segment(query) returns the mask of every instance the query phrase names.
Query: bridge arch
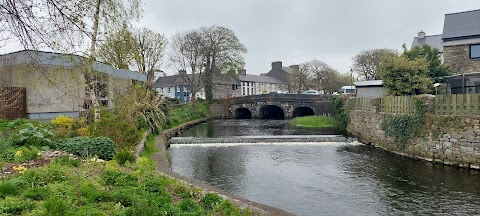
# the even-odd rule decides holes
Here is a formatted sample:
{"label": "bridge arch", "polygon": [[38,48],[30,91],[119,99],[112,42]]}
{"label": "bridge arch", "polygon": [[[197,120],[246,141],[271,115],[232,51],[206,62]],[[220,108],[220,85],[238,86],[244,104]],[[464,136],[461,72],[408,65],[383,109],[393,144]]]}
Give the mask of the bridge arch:
{"label": "bridge arch", "polygon": [[259,111],[259,118],[264,119],[285,119],[285,110],[280,107],[276,105],[265,105],[261,107]]}
{"label": "bridge arch", "polygon": [[292,118],[298,117],[309,116],[315,115],[315,113],[313,109],[309,107],[297,107],[293,110],[292,114]]}
{"label": "bridge arch", "polygon": [[237,119],[251,119],[252,117],[252,112],[247,108],[243,108],[244,107],[240,108],[237,108],[234,112],[234,118]]}

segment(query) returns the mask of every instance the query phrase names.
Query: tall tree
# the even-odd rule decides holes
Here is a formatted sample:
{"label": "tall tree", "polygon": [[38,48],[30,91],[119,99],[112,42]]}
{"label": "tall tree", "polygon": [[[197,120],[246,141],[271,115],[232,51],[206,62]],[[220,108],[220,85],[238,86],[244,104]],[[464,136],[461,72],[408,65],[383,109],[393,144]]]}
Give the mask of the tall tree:
{"label": "tall tree", "polygon": [[154,84],[154,71],[160,67],[165,51],[167,41],[165,37],[161,34],[153,31],[147,28],[142,28],[137,30],[134,34],[133,51],[134,62],[136,67],[139,72],[147,75],[147,82],[152,88]]}
{"label": "tall tree", "polygon": [[324,62],[317,59],[314,59],[306,63],[308,64],[311,71],[313,85],[316,90],[323,90],[322,83],[328,73],[334,70],[334,69]]}
{"label": "tall tree", "polygon": [[327,70],[324,75],[324,77],[322,81],[322,86],[325,93],[331,93],[335,92],[343,86],[348,86],[352,85],[351,76],[348,74],[340,73],[337,71],[333,69],[329,70]]}
{"label": "tall tree", "polygon": [[180,73],[180,78],[190,86],[191,90],[191,105],[193,109],[195,105],[197,91],[201,90],[202,75],[203,75],[202,71],[204,70],[204,60],[201,43],[202,41],[202,35],[196,30],[191,30],[189,31],[181,32],[177,33],[171,38],[170,49],[170,60],[177,69],[179,71],[183,71],[186,73]]}
{"label": "tall tree", "polygon": [[438,83],[444,82],[444,77],[453,74],[448,66],[442,64],[441,59],[439,52],[437,48],[433,48],[425,43],[421,46],[416,46],[409,50],[407,48],[405,44],[403,46],[403,52],[402,56],[410,60],[414,60],[423,58],[427,60],[428,64],[428,76],[433,82]]}
{"label": "tall tree", "polygon": [[431,79],[428,76],[428,64],[427,60],[423,58],[412,60],[408,60],[407,58],[399,56],[392,56],[384,59],[378,70],[380,75],[382,78],[386,94],[395,96],[410,95],[428,94],[433,83]]}
{"label": "tall tree", "polygon": [[390,49],[374,49],[370,50],[366,50],[362,51],[353,58],[353,70],[358,73],[361,78],[367,80],[373,80],[382,79],[378,76],[377,69],[384,58],[391,56],[395,56],[398,55],[397,51]]}
{"label": "tall tree", "polygon": [[244,62],[242,54],[247,52],[246,48],[240,41],[232,30],[222,26],[213,26],[209,27],[202,27],[199,31],[202,37],[202,54],[205,62],[205,69],[203,81],[206,99],[209,103],[213,101],[213,81],[214,73],[219,73],[236,68],[238,69],[243,68]]}
{"label": "tall tree", "polygon": [[127,25],[124,25],[120,30],[113,33],[107,36],[107,38],[104,43],[102,43],[98,51],[98,57],[103,61],[110,64],[114,67],[118,69],[129,69],[129,67],[132,63],[132,55],[133,43],[134,39],[132,34],[129,30]]}
{"label": "tall tree", "polygon": [[299,94],[304,90],[308,90],[311,86],[310,87],[312,77],[313,73],[312,75],[311,65],[307,63],[303,63],[303,64],[292,66],[290,68],[291,72],[289,75],[289,81],[295,92]]}

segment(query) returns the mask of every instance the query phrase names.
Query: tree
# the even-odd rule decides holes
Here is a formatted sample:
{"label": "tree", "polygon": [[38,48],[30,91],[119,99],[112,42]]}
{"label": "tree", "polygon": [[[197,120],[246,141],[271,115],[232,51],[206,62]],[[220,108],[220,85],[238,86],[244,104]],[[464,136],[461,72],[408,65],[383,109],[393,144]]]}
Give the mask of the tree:
{"label": "tree", "polygon": [[366,50],[362,51],[353,58],[353,70],[357,72],[359,76],[366,80],[373,80],[382,79],[378,76],[377,69],[384,58],[391,56],[398,56],[397,51],[390,49],[373,49],[371,50]]}
{"label": "tree", "polygon": [[424,58],[428,61],[428,77],[435,83],[440,83],[444,82],[444,77],[452,74],[452,73],[449,67],[445,65],[442,65],[441,58],[439,52],[437,48],[433,48],[425,43],[421,46],[416,46],[409,50],[407,49],[405,43],[403,46],[403,52],[402,56],[410,60],[414,60]]}
{"label": "tree", "polygon": [[297,65],[291,67],[292,72],[289,75],[288,79],[290,83],[290,86],[292,86],[296,93],[300,94],[303,90],[309,90],[311,86],[310,87],[312,76],[312,74],[311,65],[307,63],[304,63],[297,66]]}
{"label": "tree", "polygon": [[[179,71],[183,71],[186,73],[180,73],[180,78],[190,86],[191,90],[191,102],[192,108],[194,108],[196,99],[196,94],[202,87],[201,83],[203,74],[202,72],[204,69],[204,60],[201,43],[202,37],[198,30],[191,30],[189,31],[181,32],[177,33],[171,38],[170,49],[170,60],[177,69]],[[188,76],[189,73],[192,76]]]}
{"label": "tree", "polygon": [[351,75],[347,74],[343,74],[333,69],[332,70],[328,70],[324,75],[324,79],[322,81],[322,86],[325,93],[331,93],[335,92],[343,86],[348,86],[352,85]]}
{"label": "tree", "polygon": [[379,74],[382,78],[386,95],[400,96],[405,95],[416,95],[428,93],[430,88],[433,84],[428,75],[428,61],[424,58],[409,60],[407,58],[398,56],[391,56],[384,59],[378,70]]}
{"label": "tree", "polygon": [[322,82],[325,78],[327,74],[328,73],[334,70],[334,69],[324,62],[321,61],[317,59],[314,59],[306,63],[308,64],[311,71],[313,85],[316,89],[317,90],[322,90]]}
{"label": "tree", "polygon": [[246,48],[240,41],[232,30],[222,26],[213,26],[209,27],[203,27],[199,30],[202,39],[201,43],[202,49],[202,55],[204,59],[205,70],[203,80],[205,90],[205,94],[207,102],[211,103],[213,99],[213,81],[214,73],[221,73],[224,71],[234,70],[243,68],[244,62],[242,54],[247,52]]}
{"label": "tree", "polygon": [[147,82],[152,88],[154,84],[154,70],[160,67],[163,57],[165,53],[165,49],[167,41],[163,35],[155,32],[147,28],[142,28],[137,30],[134,34],[133,51],[133,56],[135,64],[139,73],[146,74],[147,76]]}
{"label": "tree", "polygon": [[98,56],[100,59],[118,69],[128,69],[132,62],[132,55],[133,43],[134,39],[132,33],[128,29],[127,25],[124,25],[120,30],[115,32],[107,37],[106,41],[101,45],[98,52]]}
{"label": "tree", "polygon": [[[96,85],[95,78],[95,73],[93,68],[96,58],[96,51],[99,37],[113,29],[118,28],[118,24],[128,23],[131,19],[139,18],[141,10],[140,6],[141,0],[32,0],[2,0],[0,7],[0,15],[7,24],[10,33],[16,37],[26,49],[30,48],[37,49],[45,46],[55,50],[62,48],[76,52],[83,48],[82,42],[88,42],[90,46],[88,50],[88,66],[85,71],[87,79],[87,86],[89,99],[93,106],[94,110],[94,121],[100,120],[100,108],[94,89]],[[84,41],[84,36],[88,39]]]}

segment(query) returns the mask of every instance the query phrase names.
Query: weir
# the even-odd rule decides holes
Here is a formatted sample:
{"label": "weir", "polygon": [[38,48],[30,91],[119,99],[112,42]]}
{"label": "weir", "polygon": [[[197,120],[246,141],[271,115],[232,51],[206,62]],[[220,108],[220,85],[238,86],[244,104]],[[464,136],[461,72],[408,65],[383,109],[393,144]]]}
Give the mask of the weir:
{"label": "weir", "polygon": [[171,145],[178,144],[201,144],[224,143],[274,143],[279,142],[283,143],[290,142],[294,143],[311,142],[352,142],[357,140],[353,138],[347,138],[343,136],[337,135],[280,135],[278,136],[244,136],[212,138],[185,137],[172,137],[169,142]]}

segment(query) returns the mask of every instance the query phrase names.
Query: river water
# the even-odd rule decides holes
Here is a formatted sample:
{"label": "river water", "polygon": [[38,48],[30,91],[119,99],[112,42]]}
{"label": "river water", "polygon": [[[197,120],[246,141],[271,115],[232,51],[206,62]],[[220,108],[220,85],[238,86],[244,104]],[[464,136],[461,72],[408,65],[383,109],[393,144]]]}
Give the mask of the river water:
{"label": "river water", "polygon": [[[172,169],[179,174],[200,180],[229,192],[254,201],[283,209],[298,215],[480,215],[480,172],[433,164],[402,157],[359,143],[266,143],[264,144],[228,144],[172,145],[169,150],[172,158]],[[318,134],[333,133],[333,131],[321,131],[303,130],[290,127],[286,121],[258,120],[215,120],[185,131],[181,136],[214,137],[264,135]]]}

